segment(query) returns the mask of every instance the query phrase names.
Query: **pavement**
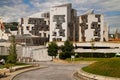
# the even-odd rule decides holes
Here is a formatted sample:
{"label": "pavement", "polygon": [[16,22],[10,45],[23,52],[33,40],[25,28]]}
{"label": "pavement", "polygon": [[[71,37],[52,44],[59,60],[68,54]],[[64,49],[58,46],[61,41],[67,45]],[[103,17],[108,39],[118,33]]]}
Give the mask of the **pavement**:
{"label": "pavement", "polygon": [[[109,77],[97,75],[85,72],[86,71],[81,70],[81,68],[90,64],[94,62],[74,62],[70,63],[66,62],[60,62],[62,61],[58,62],[57,61],[53,62],[42,62],[30,63],[33,64],[37,64],[41,66],[39,67],[40,66],[36,67],[32,67],[26,68],[23,67],[23,70],[21,66],[20,68],[19,66],[20,70],[18,69],[16,69],[17,71],[11,73],[7,73],[7,77],[1,78],[0,79],[1,80],[120,80],[120,78]],[[18,68],[17,66],[16,68]]]}
{"label": "pavement", "polygon": [[67,63],[63,63],[51,62],[39,62],[36,64],[39,64],[43,66],[45,66],[48,68],[39,69],[26,72],[20,74],[16,76],[15,76],[13,80],[76,80],[73,78],[73,74],[80,69],[80,68],[85,66],[89,64],[73,64],[69,63],[71,64]]}

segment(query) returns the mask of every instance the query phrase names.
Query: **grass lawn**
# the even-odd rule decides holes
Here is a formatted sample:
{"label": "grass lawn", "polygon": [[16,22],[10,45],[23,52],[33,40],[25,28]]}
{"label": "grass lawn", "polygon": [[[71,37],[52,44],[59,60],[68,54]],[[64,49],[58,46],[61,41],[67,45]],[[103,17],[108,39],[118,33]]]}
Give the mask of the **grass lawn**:
{"label": "grass lawn", "polygon": [[102,75],[107,76],[115,77],[119,77],[120,79],[120,58],[119,57],[117,58],[109,58],[101,60],[98,61],[88,66],[83,68],[83,70],[90,73]]}

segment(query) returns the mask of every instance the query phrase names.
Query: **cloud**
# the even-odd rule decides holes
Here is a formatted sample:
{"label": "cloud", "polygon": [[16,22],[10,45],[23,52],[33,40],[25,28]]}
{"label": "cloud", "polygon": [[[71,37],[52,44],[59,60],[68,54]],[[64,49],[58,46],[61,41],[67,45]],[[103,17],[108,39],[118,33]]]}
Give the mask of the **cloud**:
{"label": "cloud", "polygon": [[105,16],[105,21],[109,23],[109,25],[115,27],[114,25],[120,26],[118,25],[120,25],[119,20],[120,22],[120,16],[119,14],[117,15],[115,14],[109,15],[109,12],[115,12],[113,13],[117,12],[119,13],[120,9],[120,4],[119,6],[120,0],[28,0],[26,3],[22,0],[0,0],[0,16],[4,19],[2,20],[6,22],[17,21],[18,18],[25,17],[37,12],[44,11],[48,10],[49,12],[50,7],[57,5],[68,3],[72,3],[73,8],[77,10],[78,11],[78,15],[80,15],[84,13],[85,12],[90,9],[94,9],[95,11],[95,13],[104,14]]}
{"label": "cloud", "polygon": [[[15,0],[11,0],[11,2],[7,0],[6,1],[8,2],[5,2],[6,5],[3,4],[0,8],[0,18],[1,16],[4,22],[8,22],[17,21],[18,18],[23,17],[28,15],[30,13],[27,13],[28,11],[29,6],[24,4],[22,4],[22,0],[17,1]],[[11,3],[13,5],[9,5]],[[3,1],[3,3],[4,3],[4,2]],[[7,4],[8,4],[8,5],[7,5]]]}

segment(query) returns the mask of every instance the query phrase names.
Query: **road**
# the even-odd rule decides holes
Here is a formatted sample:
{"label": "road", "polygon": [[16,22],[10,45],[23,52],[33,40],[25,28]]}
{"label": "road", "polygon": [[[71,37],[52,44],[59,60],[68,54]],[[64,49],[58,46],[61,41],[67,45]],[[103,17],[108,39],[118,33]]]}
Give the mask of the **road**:
{"label": "road", "polygon": [[73,73],[80,69],[80,67],[86,66],[88,64],[64,64],[60,63],[48,62],[39,62],[39,64],[43,66],[47,66],[47,68],[40,69],[36,70],[23,73],[21,73],[21,74],[16,76],[13,80],[74,80],[73,75]]}

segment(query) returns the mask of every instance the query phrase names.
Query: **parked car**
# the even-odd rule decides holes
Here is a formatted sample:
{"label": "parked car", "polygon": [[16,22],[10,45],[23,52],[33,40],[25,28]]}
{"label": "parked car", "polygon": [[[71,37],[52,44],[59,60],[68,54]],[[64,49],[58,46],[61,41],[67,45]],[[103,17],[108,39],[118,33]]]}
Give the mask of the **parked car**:
{"label": "parked car", "polygon": [[120,57],[120,53],[116,53],[115,55],[116,57]]}

